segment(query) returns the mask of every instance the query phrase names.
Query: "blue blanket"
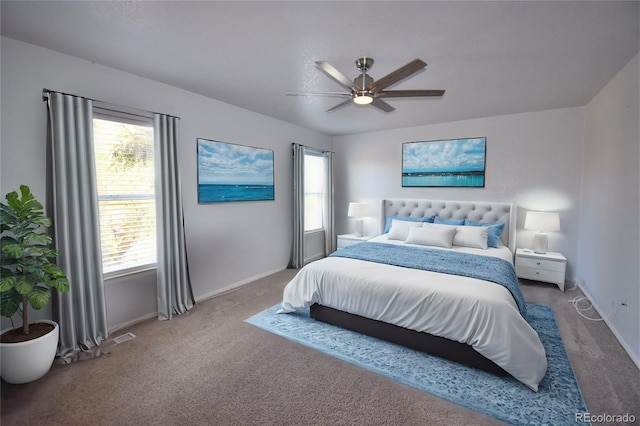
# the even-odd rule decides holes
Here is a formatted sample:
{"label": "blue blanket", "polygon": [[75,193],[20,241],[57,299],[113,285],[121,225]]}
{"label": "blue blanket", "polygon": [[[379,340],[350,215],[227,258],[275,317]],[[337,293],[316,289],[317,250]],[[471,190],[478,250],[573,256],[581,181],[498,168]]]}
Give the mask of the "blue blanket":
{"label": "blue blanket", "polygon": [[475,278],[500,284],[508,289],[515,300],[521,315],[526,319],[526,305],[519,287],[518,280],[514,268],[508,261],[494,257],[426,248],[422,248],[370,242],[348,246],[334,252],[330,256],[350,258],[397,266]]}

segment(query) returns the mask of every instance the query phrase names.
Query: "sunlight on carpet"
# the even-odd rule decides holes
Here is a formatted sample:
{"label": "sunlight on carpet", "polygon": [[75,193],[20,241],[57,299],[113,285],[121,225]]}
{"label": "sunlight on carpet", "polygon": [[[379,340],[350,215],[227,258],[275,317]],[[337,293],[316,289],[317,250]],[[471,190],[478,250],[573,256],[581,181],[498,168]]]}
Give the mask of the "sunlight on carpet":
{"label": "sunlight on carpet", "polygon": [[320,322],[310,318],[308,309],[288,314],[277,314],[278,304],[245,320],[250,324],[337,358],[470,409],[512,424],[526,425],[553,424],[576,424],[576,413],[586,413],[586,408],[550,307],[534,304],[527,304],[528,317],[532,326],[538,333],[547,353],[548,370],[536,393],[510,376],[501,377],[433,356],[338,327]]}

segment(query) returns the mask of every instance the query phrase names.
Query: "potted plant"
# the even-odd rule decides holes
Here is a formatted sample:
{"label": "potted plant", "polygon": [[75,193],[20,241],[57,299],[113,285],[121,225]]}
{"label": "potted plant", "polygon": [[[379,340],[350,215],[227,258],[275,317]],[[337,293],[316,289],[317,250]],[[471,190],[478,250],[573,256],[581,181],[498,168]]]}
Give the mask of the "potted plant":
{"label": "potted plant", "polygon": [[51,224],[51,220],[44,214],[42,205],[35,198],[27,185],[20,185],[20,194],[14,191],[6,194],[6,204],[0,202],[0,245],[0,315],[11,319],[18,312],[22,318],[22,326],[4,331],[0,336],[0,358],[1,368],[0,375],[7,383],[26,383],[40,378],[48,372],[55,357],[58,342],[59,330],[56,322],[45,320],[30,324],[28,316],[29,306],[38,311],[47,305],[51,297],[51,286],[61,292],[69,292],[68,280],[64,272],[50,260],[58,256],[58,251],[49,247],[53,239],[45,231]]}

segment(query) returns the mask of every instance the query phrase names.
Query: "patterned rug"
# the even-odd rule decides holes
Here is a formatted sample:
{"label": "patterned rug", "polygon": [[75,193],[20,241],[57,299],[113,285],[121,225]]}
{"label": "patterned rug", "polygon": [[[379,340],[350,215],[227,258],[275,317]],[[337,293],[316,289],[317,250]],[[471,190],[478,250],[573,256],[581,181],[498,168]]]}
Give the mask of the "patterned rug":
{"label": "patterned rug", "polygon": [[338,327],[323,323],[310,318],[308,309],[288,314],[277,314],[278,304],[246,320],[250,324],[332,356],[478,412],[515,425],[551,425],[576,424],[576,414],[587,412],[584,402],[563,344],[551,308],[535,304],[527,304],[528,319],[538,333],[547,353],[548,370],[536,393],[510,376],[497,376],[433,356]]}

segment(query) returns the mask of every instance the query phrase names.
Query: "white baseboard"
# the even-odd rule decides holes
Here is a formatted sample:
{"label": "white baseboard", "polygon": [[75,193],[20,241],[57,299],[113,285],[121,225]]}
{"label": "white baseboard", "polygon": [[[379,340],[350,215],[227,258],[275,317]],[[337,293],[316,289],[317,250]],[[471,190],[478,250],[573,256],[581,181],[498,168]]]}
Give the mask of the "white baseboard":
{"label": "white baseboard", "polygon": [[118,330],[126,328],[138,323],[157,317],[157,312],[153,312],[121,324],[118,324],[112,327],[108,330],[109,334],[111,334]]}
{"label": "white baseboard", "polygon": [[[232,284],[223,288],[199,296],[195,298],[196,303],[200,302],[233,290],[257,280],[284,270],[285,267],[263,273]],[[157,317],[157,312],[152,312],[121,324],[118,324],[109,328],[109,334],[141,322]]]}
{"label": "white baseboard", "polygon": [[594,300],[594,298],[588,290],[582,284],[579,280],[574,280],[575,283],[589,300],[600,316],[611,331],[614,335],[623,348],[627,353],[636,366],[640,369],[640,359],[635,355],[631,349],[625,342],[621,335],[618,332],[615,327],[603,313],[604,311]]}
{"label": "white baseboard", "polygon": [[284,270],[286,268],[282,268],[263,273],[229,285],[197,297],[195,298],[196,302],[200,302],[222,294],[227,292],[233,290],[257,280]]}

